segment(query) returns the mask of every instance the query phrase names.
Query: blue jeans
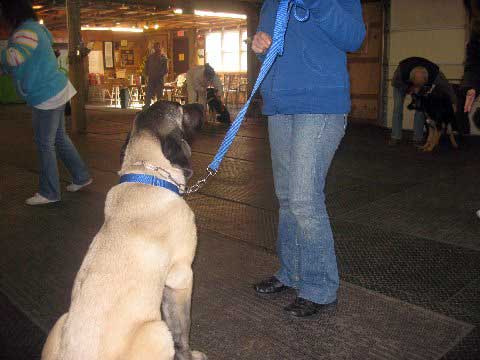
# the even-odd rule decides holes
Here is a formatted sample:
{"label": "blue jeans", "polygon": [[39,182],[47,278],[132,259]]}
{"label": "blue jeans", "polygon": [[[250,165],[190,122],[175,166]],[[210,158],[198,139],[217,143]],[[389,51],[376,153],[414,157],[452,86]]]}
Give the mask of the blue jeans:
{"label": "blue jeans", "polygon": [[32,114],[34,137],[37,148],[40,171],[39,194],[51,200],[60,200],[61,195],[56,155],[56,151],[72,177],[72,183],[80,185],[86,183],[90,178],[88,170],[75,147],[66,133],[64,113],[65,105],[56,109],[50,110],[42,110],[33,108]]}
{"label": "blue jeans", "polygon": [[[406,92],[395,87],[393,88],[394,102],[394,106],[392,122],[392,129],[391,138],[398,140],[402,138],[403,121],[403,117],[404,101],[406,96]],[[423,112],[415,111],[414,118],[414,134],[413,141],[421,141],[423,138],[425,118]]]}
{"label": "blue jeans", "polygon": [[326,207],[324,190],[326,177],[333,157],[345,133],[346,119],[345,115],[329,114],[300,114],[296,115],[280,115],[270,116],[268,122],[275,190],[280,203],[277,251],[280,261],[280,269],[275,275],[282,283],[298,290],[298,296],[320,304],[327,304],[335,301],[339,280],[333,236]]}

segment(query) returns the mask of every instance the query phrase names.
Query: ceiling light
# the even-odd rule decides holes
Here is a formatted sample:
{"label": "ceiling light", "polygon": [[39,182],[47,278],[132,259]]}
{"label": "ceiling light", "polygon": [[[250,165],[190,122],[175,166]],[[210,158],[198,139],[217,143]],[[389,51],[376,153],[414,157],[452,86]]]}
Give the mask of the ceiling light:
{"label": "ceiling light", "polygon": [[146,30],[149,28],[148,25],[144,25],[143,28]]}
{"label": "ceiling light", "polygon": [[40,22],[38,23],[43,25],[44,24],[44,20],[42,19],[41,19],[38,21]]}
{"label": "ceiling light", "polygon": [[131,32],[138,33],[143,32],[143,29],[134,28],[116,27],[98,27],[82,26],[81,29],[83,31],[105,31],[124,32]]}
{"label": "ceiling light", "polygon": [[176,10],[175,8],[173,12],[176,14],[183,14],[183,9],[177,8]]}
{"label": "ceiling light", "polygon": [[34,5],[33,4],[32,9],[37,10],[44,8],[43,7],[43,5]]}
{"label": "ceiling light", "polygon": [[156,30],[160,27],[159,26],[157,23],[154,27],[155,31]]}
{"label": "ceiling light", "polygon": [[196,10],[195,9],[194,14],[198,16],[213,17],[231,18],[240,19],[247,19],[247,16],[242,14],[227,13],[221,12],[214,12],[208,11]]}

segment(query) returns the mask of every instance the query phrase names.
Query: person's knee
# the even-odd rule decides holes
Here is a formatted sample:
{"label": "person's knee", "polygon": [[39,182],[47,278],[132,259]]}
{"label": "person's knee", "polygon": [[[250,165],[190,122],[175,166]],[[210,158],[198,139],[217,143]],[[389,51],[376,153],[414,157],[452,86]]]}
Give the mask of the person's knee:
{"label": "person's knee", "polygon": [[312,199],[294,200],[290,199],[289,204],[289,208],[291,212],[297,220],[300,223],[304,222],[313,217],[317,214],[317,206],[316,202]]}
{"label": "person's knee", "polygon": [[53,139],[47,138],[49,139],[41,138],[35,138],[35,142],[39,151],[44,152],[56,151],[55,150],[55,142]]}

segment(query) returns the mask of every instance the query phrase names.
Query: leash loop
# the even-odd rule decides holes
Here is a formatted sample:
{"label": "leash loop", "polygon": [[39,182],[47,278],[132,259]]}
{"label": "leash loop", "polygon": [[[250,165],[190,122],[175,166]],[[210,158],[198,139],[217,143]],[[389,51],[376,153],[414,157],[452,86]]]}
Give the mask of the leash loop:
{"label": "leash loop", "polygon": [[[303,0],[294,0],[294,11],[293,13],[296,20],[300,22],[304,22],[308,20],[310,16],[310,10],[307,8],[306,8],[304,3]],[[303,10],[304,14],[304,16],[303,17],[299,16],[297,11],[299,8]]]}

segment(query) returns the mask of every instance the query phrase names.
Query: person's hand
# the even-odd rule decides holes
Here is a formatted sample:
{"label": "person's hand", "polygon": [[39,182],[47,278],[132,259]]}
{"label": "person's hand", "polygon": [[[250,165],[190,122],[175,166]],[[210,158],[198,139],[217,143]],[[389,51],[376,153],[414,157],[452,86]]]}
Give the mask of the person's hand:
{"label": "person's hand", "polygon": [[254,36],[252,44],[252,49],[255,53],[260,54],[262,54],[266,52],[271,45],[272,41],[271,36],[264,32],[259,32],[254,35]]}
{"label": "person's hand", "polygon": [[473,104],[474,101],[476,97],[476,90],[474,89],[470,89],[467,93],[464,109],[465,114],[466,113],[471,111]]}

